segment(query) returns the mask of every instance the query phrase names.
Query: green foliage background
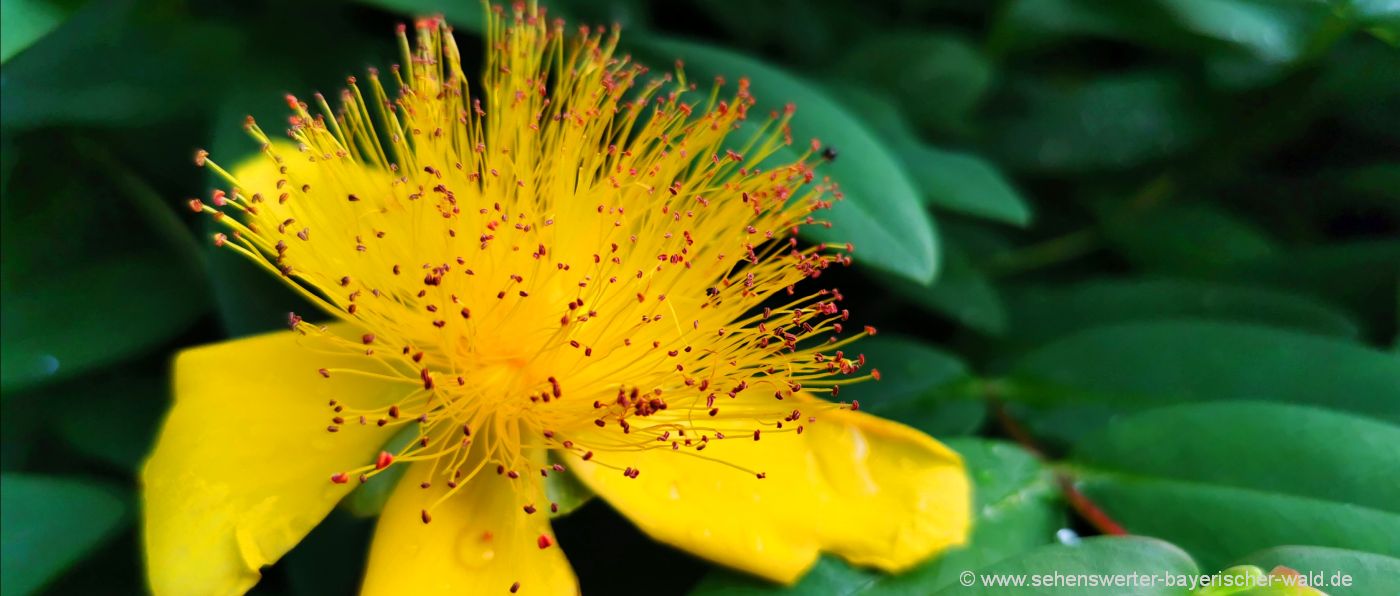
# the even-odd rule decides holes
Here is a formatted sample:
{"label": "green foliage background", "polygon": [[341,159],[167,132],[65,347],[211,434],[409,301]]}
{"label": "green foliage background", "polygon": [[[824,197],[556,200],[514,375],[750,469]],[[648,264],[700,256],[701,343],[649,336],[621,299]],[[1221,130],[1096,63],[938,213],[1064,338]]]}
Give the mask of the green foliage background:
{"label": "green foliage background", "polygon": [[[550,12],[582,22],[621,22],[626,50],[661,68],[682,56],[691,78],[751,75],[760,102],[798,104],[795,138],[819,138],[840,153],[827,170],[848,192],[828,238],[855,242],[858,267],[836,278],[857,311],[886,331],[863,346],[886,380],[850,390],[868,410],[921,428],[964,453],[978,489],[978,525],[971,545],[896,578],[825,560],[797,587],[781,591],[652,543],[599,501],[558,521],[558,534],[588,593],[713,594],[954,594],[959,572],[1210,572],[1237,564],[1352,573],[1357,594],[1400,594],[1400,56],[1400,5],[1388,0],[888,0],[873,2],[822,0],[556,0]],[[3,191],[2,511],[3,593],[143,593],[136,473],[167,405],[170,354],[184,347],[275,328],[297,301],[258,271],[208,246],[207,233],[180,204],[214,186],[190,161],[195,147],[209,147],[227,163],[254,147],[237,132],[244,113],[279,121],[282,93],[337,89],[344,76],[393,61],[391,26],[413,14],[443,13],[456,24],[461,46],[476,49],[481,10],[474,0],[204,3],[169,0],[1,0],[0,187]],[[380,495],[358,494],[265,577],[256,592],[293,595],[354,592]],[[1066,498],[1067,486],[1136,537],[1103,537]]]}

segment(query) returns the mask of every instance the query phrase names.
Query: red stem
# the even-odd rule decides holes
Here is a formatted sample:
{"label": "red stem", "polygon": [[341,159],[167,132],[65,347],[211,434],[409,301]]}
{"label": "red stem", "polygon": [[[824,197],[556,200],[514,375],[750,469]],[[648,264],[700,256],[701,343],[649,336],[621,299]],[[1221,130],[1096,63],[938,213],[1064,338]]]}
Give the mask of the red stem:
{"label": "red stem", "polygon": [[[1090,499],[1075,487],[1073,480],[1068,474],[1057,470],[1054,474],[1071,508],[1097,530],[1102,534],[1117,536],[1127,535],[1128,532]],[[1008,412],[1002,403],[994,399],[991,403],[995,416],[1008,435],[1025,449],[1042,461],[1046,460],[1044,452],[1024,426]]]}

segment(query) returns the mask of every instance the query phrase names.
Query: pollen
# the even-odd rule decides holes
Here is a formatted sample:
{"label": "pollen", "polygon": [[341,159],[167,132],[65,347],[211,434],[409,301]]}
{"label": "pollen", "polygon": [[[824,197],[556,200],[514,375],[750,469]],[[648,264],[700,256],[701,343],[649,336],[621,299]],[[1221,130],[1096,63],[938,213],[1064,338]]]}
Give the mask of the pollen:
{"label": "pollen", "polygon": [[[288,95],[287,140],[274,141],[252,117],[244,125],[260,148],[269,177],[240,180],[201,150],[196,161],[224,177],[230,188],[187,204],[228,228],[215,242],[253,261],[330,315],[358,329],[347,337],[292,314],[287,321],[312,351],[352,356],[355,363],[306,371],[326,377],[354,375],[399,388],[391,406],[330,402],[326,431],[340,434],[402,429],[417,438],[352,470],[326,470],[331,482],[368,481],[392,467],[431,461],[431,475],[405,481],[447,489],[440,500],[420,513],[422,524],[433,521],[432,509],[476,478],[505,485],[519,497],[518,516],[533,515],[543,481],[571,471],[540,459],[545,451],[565,452],[643,482],[642,470],[614,461],[625,452],[649,449],[687,450],[704,460],[707,443],[799,432],[842,403],[791,399],[796,393],[835,396],[841,385],[867,379],[864,357],[847,355],[841,348],[874,329],[844,335],[840,292],[801,283],[851,261],[849,245],[803,245],[796,237],[804,227],[829,225],[820,216],[841,195],[837,186],[814,169],[836,153],[817,142],[793,144],[790,108],[760,114],[746,78],[701,89],[680,72],[656,74],[618,53],[616,28],[583,27],[570,31],[532,4],[492,10],[482,80],[466,77],[450,27],[438,17],[399,30],[400,61],[385,79],[377,70],[350,82],[335,108],[318,94],[311,103]],[[754,481],[782,470],[740,470]],[[541,534],[538,549],[553,542]]]}

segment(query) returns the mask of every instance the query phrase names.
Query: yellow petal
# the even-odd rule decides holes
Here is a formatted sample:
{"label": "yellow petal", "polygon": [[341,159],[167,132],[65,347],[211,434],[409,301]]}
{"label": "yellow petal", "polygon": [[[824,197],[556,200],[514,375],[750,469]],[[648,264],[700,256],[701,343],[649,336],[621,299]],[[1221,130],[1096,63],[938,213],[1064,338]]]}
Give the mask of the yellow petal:
{"label": "yellow petal", "polygon": [[347,424],[340,433],[327,432],[333,413],[327,403],[333,398],[354,407],[375,407],[389,402],[403,388],[348,375],[323,378],[317,370],[349,365],[350,357],[326,355],[302,345],[306,337],[286,331],[196,348],[181,353],[175,361],[174,404],[143,472],[146,558],[151,589],[156,594],[234,594],[248,591],[260,578],[259,568],[277,560],[309,532],[356,483],[332,484],[330,475],[369,463],[391,432],[372,425]]}
{"label": "yellow petal", "polygon": [[[509,480],[486,468],[431,511],[431,523],[423,523],[421,515],[447,490],[440,474],[430,474],[431,462],[420,462],[408,471],[384,508],[374,536],[362,596],[410,594],[429,596],[441,594],[497,594],[509,596],[512,585],[519,581],[518,594],[578,594],[577,580],[550,528],[547,505],[541,495],[536,513],[526,515],[522,510],[522,500],[511,490]],[[423,490],[419,483],[431,477],[433,485]],[[540,535],[547,538],[549,545],[541,549]]]}
{"label": "yellow petal", "polygon": [[726,565],[784,583],[793,583],[816,561],[819,551],[836,553],[851,562],[898,573],[947,548],[965,543],[970,524],[971,488],[958,455],[915,429],[857,412],[837,411],[824,413],[801,434],[770,431],[755,442],[751,435],[714,440],[699,455],[767,474],[763,479],[685,450],[656,449],[626,453],[598,453],[596,459],[613,466],[636,468],[641,473],[633,480],[616,470],[573,457],[570,467],[585,483],[653,538]]}

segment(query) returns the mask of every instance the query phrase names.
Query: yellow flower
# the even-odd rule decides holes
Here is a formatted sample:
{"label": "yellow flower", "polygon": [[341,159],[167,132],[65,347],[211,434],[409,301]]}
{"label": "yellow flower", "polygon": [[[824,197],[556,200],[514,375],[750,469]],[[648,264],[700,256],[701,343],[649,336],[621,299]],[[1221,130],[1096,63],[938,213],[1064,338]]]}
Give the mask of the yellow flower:
{"label": "yellow flower", "polygon": [[[683,77],[645,82],[645,69],[616,54],[617,32],[584,28],[572,36],[532,5],[496,11],[489,20],[484,81],[470,90],[448,28],[437,18],[416,23],[416,52],[400,31],[402,62],[391,75],[401,91],[392,101],[374,71],[365,90],[353,81],[335,113],[319,95],[316,112],[291,96],[290,142],[272,142],[250,118],[247,127],[264,154],[228,173],[201,152],[196,160],[224,176],[233,188],[191,206],[228,226],[214,241],[266,268],[340,322],[318,327],[292,314],[290,330],[188,350],[175,361],[175,403],[144,472],[145,546],[151,588],[158,594],[241,593],[258,581],[260,568],[283,556],[349,491],[393,466],[409,467],[381,513],[362,590],[369,594],[576,593],[577,582],[550,529],[549,476],[571,474],[657,540],[778,582],[794,582],[824,550],[861,564],[897,572],[967,539],[970,488],[958,455],[917,431],[858,412],[858,405],[836,403],[841,385],[879,375],[842,346],[874,330],[849,323],[838,291],[797,292],[798,283],[850,259],[832,246],[801,247],[794,238],[838,192],[812,170],[823,158],[815,144],[794,163],[767,163],[789,141],[787,113],[767,114],[759,133],[735,140],[754,103],[743,80],[727,99],[717,89],[694,103]],[[384,446],[402,431],[415,439],[391,453]]]}

